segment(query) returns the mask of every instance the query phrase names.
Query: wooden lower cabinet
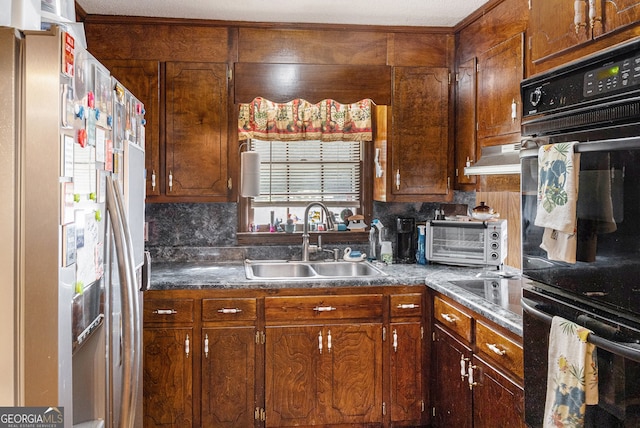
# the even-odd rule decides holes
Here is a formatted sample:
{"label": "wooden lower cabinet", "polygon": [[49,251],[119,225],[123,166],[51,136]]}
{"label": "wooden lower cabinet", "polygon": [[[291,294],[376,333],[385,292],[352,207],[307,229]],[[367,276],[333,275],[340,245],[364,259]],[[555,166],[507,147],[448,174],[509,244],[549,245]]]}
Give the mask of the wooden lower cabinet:
{"label": "wooden lower cabinet", "polygon": [[193,329],[188,327],[162,328],[152,328],[144,329],[144,344],[143,348],[144,360],[143,367],[144,396],[143,403],[145,427],[191,427],[193,423],[193,415],[192,411],[193,403],[193,357],[190,351],[190,343],[193,339]]}
{"label": "wooden lower cabinet", "polygon": [[479,320],[480,316],[437,295],[434,299],[434,317],[432,363],[433,409],[433,426],[465,428],[524,427],[522,364],[522,347],[513,336],[501,331],[487,320]]}
{"label": "wooden lower cabinet", "polygon": [[255,383],[255,327],[208,327],[202,329],[203,345],[201,377],[201,427],[250,427],[254,425]]}
{"label": "wooden lower cabinet", "polygon": [[382,422],[382,323],[368,324],[334,324],[307,326],[275,326],[266,328],[266,398],[266,427],[341,424],[360,424]]}
{"label": "wooden lower cabinet", "polygon": [[426,426],[429,404],[427,381],[428,360],[424,341],[427,294],[424,286],[372,286],[329,289],[235,290],[157,290],[145,292],[144,302],[144,427],[286,427],[290,426],[391,427]]}
{"label": "wooden lower cabinet", "polygon": [[432,357],[432,376],[434,387],[433,402],[434,406],[433,425],[437,427],[446,427],[469,428],[473,426],[472,416],[472,394],[465,377],[461,378],[461,360],[468,361],[471,357],[471,349],[448,333],[440,325],[434,325],[434,341]]}

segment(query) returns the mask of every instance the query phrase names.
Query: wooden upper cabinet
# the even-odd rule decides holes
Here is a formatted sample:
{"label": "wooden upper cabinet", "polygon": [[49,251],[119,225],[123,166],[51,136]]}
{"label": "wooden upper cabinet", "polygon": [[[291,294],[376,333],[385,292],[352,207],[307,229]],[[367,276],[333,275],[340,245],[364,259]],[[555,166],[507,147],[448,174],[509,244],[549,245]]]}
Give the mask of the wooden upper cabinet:
{"label": "wooden upper cabinet", "polygon": [[108,68],[113,76],[117,79],[137,98],[145,105],[145,167],[147,172],[146,181],[146,196],[156,196],[160,194],[160,187],[158,179],[160,172],[159,117],[160,108],[159,101],[159,62],[143,60],[102,60],[103,64]]}
{"label": "wooden upper cabinet", "polygon": [[549,0],[531,0],[530,23],[531,41],[530,39],[531,59],[534,63],[613,31],[638,22],[640,18],[640,0],[603,0],[581,1]]}
{"label": "wooden upper cabinet", "polygon": [[520,84],[523,77],[523,34],[517,34],[478,56],[477,97],[477,138],[479,139],[509,134],[519,134],[521,117]]}
{"label": "wooden upper cabinet", "polygon": [[432,197],[442,200],[451,195],[449,175],[449,118],[450,114],[449,89],[449,69],[444,67],[395,67],[394,72],[391,116],[391,140],[387,147],[391,154],[388,165],[389,169],[386,173],[387,199],[400,202],[423,201]]}
{"label": "wooden upper cabinet", "polygon": [[472,58],[467,61],[459,65],[456,75],[455,138],[455,174],[457,187],[460,188],[466,185],[471,185],[475,186],[476,180],[476,175],[464,175],[464,169],[467,163],[472,164],[476,162],[476,74],[476,58]]}
{"label": "wooden upper cabinet", "polygon": [[227,157],[228,129],[228,94],[227,65],[223,63],[167,62],[166,67],[166,159],[165,183],[166,197],[204,197],[211,201],[226,201],[228,193],[228,161]]}
{"label": "wooden upper cabinet", "polygon": [[594,32],[594,37],[598,37],[601,35],[612,32],[614,30],[625,27],[632,24],[637,24],[640,19],[640,0],[599,0],[596,4],[604,3],[599,15],[596,10],[596,17],[603,17],[600,29],[595,25]]}

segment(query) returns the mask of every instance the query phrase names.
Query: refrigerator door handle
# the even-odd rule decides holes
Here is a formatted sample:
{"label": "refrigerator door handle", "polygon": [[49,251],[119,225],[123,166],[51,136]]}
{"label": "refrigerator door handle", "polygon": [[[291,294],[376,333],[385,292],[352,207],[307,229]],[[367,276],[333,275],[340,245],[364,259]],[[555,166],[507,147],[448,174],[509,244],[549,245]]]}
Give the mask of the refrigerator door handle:
{"label": "refrigerator door handle", "polygon": [[123,199],[118,182],[112,176],[107,176],[106,208],[112,225],[117,258],[123,309],[123,333],[124,353],[123,376],[124,381],[122,387],[122,404],[118,423],[119,427],[134,426],[135,422],[138,389],[141,367],[141,342],[140,335],[141,327],[138,297],[138,290],[134,268],[132,241],[124,209]]}

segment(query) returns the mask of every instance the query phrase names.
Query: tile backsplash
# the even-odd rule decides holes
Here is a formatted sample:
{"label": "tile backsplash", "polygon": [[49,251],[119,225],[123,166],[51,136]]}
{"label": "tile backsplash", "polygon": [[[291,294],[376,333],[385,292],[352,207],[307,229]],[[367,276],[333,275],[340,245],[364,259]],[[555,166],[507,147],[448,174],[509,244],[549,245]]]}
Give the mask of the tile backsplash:
{"label": "tile backsplash", "polygon": [[[222,262],[242,260],[246,258],[279,258],[286,259],[299,256],[300,245],[290,246],[276,246],[242,247],[237,246],[237,203],[154,203],[146,205],[146,219],[148,223],[148,240],[145,248],[151,252],[152,259],[160,261],[213,260]],[[384,225],[391,240],[395,235],[395,218],[400,217],[413,217],[419,222],[434,218],[435,210],[440,208],[443,204],[430,202],[420,203],[390,203],[374,202],[373,210],[374,218],[378,218]],[[463,205],[456,208],[466,210],[465,205],[471,207],[475,206],[475,192],[455,192],[453,204]]]}

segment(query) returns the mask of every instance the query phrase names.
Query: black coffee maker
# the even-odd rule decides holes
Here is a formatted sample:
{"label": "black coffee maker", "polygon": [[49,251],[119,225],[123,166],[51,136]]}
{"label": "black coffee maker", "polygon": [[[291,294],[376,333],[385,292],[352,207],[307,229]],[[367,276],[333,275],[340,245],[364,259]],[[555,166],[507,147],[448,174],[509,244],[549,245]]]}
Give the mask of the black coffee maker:
{"label": "black coffee maker", "polygon": [[407,264],[416,262],[415,256],[416,244],[416,227],[414,218],[397,218],[397,263]]}

